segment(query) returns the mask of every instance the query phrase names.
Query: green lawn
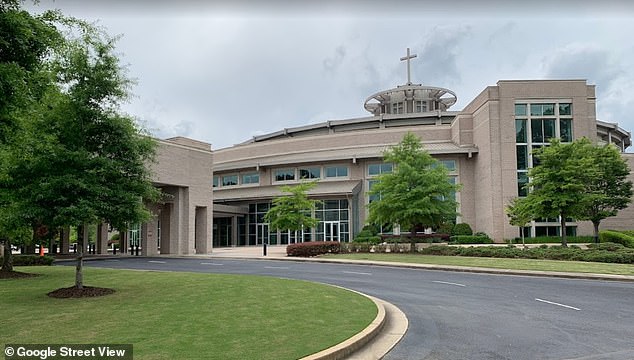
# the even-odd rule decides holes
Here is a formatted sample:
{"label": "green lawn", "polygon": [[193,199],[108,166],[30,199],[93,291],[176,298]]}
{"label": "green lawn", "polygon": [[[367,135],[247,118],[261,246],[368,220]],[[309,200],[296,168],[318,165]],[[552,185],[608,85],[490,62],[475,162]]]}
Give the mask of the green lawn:
{"label": "green lawn", "polygon": [[0,280],[0,297],[3,311],[0,348],[9,343],[133,343],[135,359],[295,359],[327,348],[352,336],[370,324],[377,314],[377,309],[369,299],[346,290],[309,282],[253,276],[134,271],[85,268],[85,285],[115,288],[117,293],[99,298],[69,299],[51,299],[45,294],[60,287],[74,285],[74,267],[54,267],[21,267],[16,270],[43,274],[36,278]]}
{"label": "green lawn", "polygon": [[473,257],[449,256],[421,255],[415,254],[353,253],[349,254],[326,255],[325,258],[364,260],[409,263],[477,267],[511,269],[516,270],[531,270],[552,271],[573,272],[607,274],[634,275],[634,265],[628,264],[597,263],[591,262],[565,261],[520,259]]}

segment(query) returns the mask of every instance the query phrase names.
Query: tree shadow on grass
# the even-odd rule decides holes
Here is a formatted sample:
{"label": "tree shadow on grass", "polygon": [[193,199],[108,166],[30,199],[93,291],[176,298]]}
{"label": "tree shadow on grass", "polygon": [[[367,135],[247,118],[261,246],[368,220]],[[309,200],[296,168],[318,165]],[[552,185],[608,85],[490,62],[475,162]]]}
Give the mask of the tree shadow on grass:
{"label": "tree shadow on grass", "polygon": [[15,271],[0,271],[0,279],[15,279],[28,278],[37,277],[41,275],[39,274],[27,273]]}

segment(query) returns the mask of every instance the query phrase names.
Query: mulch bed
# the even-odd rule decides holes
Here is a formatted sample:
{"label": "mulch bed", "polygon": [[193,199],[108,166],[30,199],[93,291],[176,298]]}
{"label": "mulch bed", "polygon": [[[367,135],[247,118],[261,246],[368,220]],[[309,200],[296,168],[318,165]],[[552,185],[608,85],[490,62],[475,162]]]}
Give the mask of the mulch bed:
{"label": "mulch bed", "polygon": [[15,271],[8,272],[2,271],[0,271],[0,279],[9,279],[28,278],[40,276],[40,274],[27,273]]}
{"label": "mulch bed", "polygon": [[48,293],[47,296],[55,298],[73,298],[96,297],[103,296],[111,294],[115,292],[115,289],[106,288],[83,286],[83,289],[79,289],[73,286],[74,287],[62,288],[58,289]]}

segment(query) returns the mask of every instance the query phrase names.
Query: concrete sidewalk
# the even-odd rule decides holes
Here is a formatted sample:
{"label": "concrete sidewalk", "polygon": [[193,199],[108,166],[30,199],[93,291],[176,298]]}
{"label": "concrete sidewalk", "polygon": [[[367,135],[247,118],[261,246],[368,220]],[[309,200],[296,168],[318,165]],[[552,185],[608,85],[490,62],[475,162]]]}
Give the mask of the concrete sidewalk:
{"label": "concrete sidewalk", "polygon": [[536,270],[519,270],[475,267],[444,265],[420,264],[397,262],[324,258],[317,257],[313,258],[286,257],[286,245],[276,245],[272,246],[267,246],[267,256],[263,256],[263,246],[223,248],[216,248],[211,255],[193,255],[196,256],[216,258],[220,257],[229,258],[252,259],[263,259],[291,261],[334,263],[396,267],[445,271],[466,272],[508,275],[552,277],[585,279],[594,280],[629,281],[634,281],[634,276],[630,275],[599,274],[571,272],[540,271]]}

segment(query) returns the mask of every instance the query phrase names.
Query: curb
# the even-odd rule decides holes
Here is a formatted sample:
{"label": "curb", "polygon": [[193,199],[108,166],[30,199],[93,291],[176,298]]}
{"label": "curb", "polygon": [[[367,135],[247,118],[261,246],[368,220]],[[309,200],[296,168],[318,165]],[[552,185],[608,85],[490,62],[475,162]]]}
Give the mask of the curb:
{"label": "curb", "polygon": [[[615,281],[634,282],[634,275],[599,274],[591,273],[574,273],[531,270],[516,270],[476,267],[424,264],[419,264],[395,262],[388,262],[365,260],[337,259],[311,258],[287,257],[249,257],[215,256],[211,255],[199,256],[178,255],[174,256],[167,255],[163,256],[135,256],[129,258],[192,258],[240,260],[260,260],[281,261],[304,262],[331,263],[354,265],[364,265],[388,267],[394,267],[425,270],[477,273],[501,275],[544,277],[571,279],[592,280]],[[121,259],[121,257],[115,256],[105,256],[103,257],[94,257],[84,258],[83,261],[93,261],[115,259]],[[53,263],[64,262],[75,262],[75,258],[68,259],[55,259]]]}
{"label": "curb", "polygon": [[396,267],[425,270],[448,271],[458,272],[479,273],[499,275],[529,276],[538,277],[546,277],[572,279],[593,280],[620,281],[634,282],[634,276],[627,275],[581,273],[554,272],[548,271],[526,270],[514,270],[476,267],[469,267],[442,265],[403,263],[371,261],[367,260],[331,259],[314,258],[302,259],[297,259],[288,258],[272,258],[269,260],[318,262],[319,263],[334,263],[354,265],[365,265],[389,267]]}
{"label": "curb", "polygon": [[366,297],[373,301],[378,310],[377,315],[373,321],[364,329],[360,332],[344,341],[338,344],[314,354],[302,358],[299,360],[332,360],[343,359],[350,355],[368,343],[378,335],[385,325],[386,321],[386,310],[381,300],[368,295],[350,289],[342,288]]}

